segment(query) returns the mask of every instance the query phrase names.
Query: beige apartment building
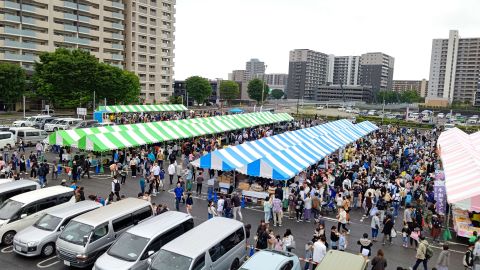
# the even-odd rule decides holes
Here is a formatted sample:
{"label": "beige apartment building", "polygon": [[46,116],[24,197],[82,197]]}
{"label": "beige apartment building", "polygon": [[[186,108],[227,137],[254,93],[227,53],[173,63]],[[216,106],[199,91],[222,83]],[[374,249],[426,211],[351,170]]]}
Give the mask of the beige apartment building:
{"label": "beige apartment building", "polygon": [[133,71],[139,76],[142,90],[141,96],[146,102],[163,101],[173,92],[173,55],[175,0],[143,0],[139,1],[131,0],[74,0],[70,1],[60,0],[0,0],[0,61],[19,64],[27,70],[31,70],[40,53],[44,51],[53,51],[59,47],[88,50],[101,61],[122,68]]}

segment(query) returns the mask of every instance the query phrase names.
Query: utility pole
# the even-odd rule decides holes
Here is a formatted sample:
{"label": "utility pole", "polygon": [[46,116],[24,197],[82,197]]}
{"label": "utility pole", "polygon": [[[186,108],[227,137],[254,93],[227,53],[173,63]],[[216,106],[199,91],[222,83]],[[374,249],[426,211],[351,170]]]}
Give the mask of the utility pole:
{"label": "utility pole", "polygon": [[23,115],[24,119],[26,116],[25,111],[25,107],[26,106],[25,102],[26,104],[25,99],[25,95],[23,95]]}
{"label": "utility pole", "polygon": [[95,105],[96,91],[94,91],[93,94],[93,112],[95,112]]}

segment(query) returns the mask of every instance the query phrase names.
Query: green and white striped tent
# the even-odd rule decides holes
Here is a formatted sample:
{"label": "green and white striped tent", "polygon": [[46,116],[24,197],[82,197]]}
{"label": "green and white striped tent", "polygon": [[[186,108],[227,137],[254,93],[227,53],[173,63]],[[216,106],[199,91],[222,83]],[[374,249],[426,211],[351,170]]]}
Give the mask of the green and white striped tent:
{"label": "green and white striped tent", "polygon": [[99,106],[99,111],[105,111],[113,113],[123,113],[146,112],[169,112],[188,111],[187,107],[181,104],[160,104],[158,105],[126,105],[104,106]]}
{"label": "green and white striped tent", "polygon": [[[170,131],[174,134],[178,132],[180,137],[175,137],[170,138],[166,137],[161,141],[199,136],[234,130],[261,125],[294,120],[291,116],[285,113],[277,114],[273,114],[269,112],[264,112],[260,113],[253,113],[238,115],[231,115],[201,118],[185,119],[181,120],[144,123],[101,127],[67,130],[58,131],[50,135],[48,139],[48,143],[63,146],[79,147],[79,140],[85,136],[90,137],[97,134],[117,133],[119,132],[140,130],[141,132],[148,129],[160,133],[165,130]],[[196,132],[188,136],[182,133],[182,129],[193,127],[202,124],[199,128],[206,132],[200,133]]]}
{"label": "green and white striped tent", "polygon": [[242,122],[238,119],[210,120],[200,123],[189,123],[173,125],[169,125],[171,121],[140,124],[136,130],[130,130],[115,132],[86,135],[79,139],[77,148],[84,150],[97,151],[101,152],[110,150],[128,148],[174,140],[190,138],[201,136],[208,134],[215,134],[259,125],[270,124],[278,122],[290,121],[294,118],[285,113],[283,114],[275,114],[274,117],[267,117],[262,120],[250,121],[254,118],[249,118]]}

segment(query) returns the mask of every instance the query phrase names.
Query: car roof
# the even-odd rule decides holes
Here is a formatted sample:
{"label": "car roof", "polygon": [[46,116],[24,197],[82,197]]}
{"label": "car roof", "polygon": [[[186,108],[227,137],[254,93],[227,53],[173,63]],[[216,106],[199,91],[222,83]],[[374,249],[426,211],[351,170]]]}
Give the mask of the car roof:
{"label": "car roof", "polygon": [[73,195],[73,189],[69,187],[59,186],[51,186],[53,187],[49,187],[32,191],[17,195],[9,199],[13,200],[26,204],[30,203],[34,201],[38,200],[38,198],[48,197],[59,194],[71,192],[72,192]]}
{"label": "car roof", "polygon": [[[205,252],[205,247],[209,248],[215,244],[216,244],[219,238],[225,238],[233,232],[241,227],[243,228],[243,223],[239,221],[232,219],[220,217],[215,217],[217,218],[210,219],[202,223],[198,226],[186,232],[177,238],[166,244],[162,249],[166,250],[195,259],[198,254]],[[216,237],[212,237],[213,234]]]}
{"label": "car roof", "polygon": [[273,269],[271,270],[277,269],[278,266],[294,257],[294,255],[284,252],[275,251],[271,250],[260,250],[262,251],[255,252],[253,256],[244,264],[242,265],[241,269],[255,270],[258,269],[266,269],[264,270]]}
{"label": "car roof", "polygon": [[167,231],[177,225],[192,218],[191,216],[185,213],[174,211],[168,211],[163,213],[137,225],[131,228],[127,232],[135,235],[146,238],[152,238],[159,234],[163,233],[163,232]]}
{"label": "car roof", "polygon": [[42,118],[53,117],[49,115],[35,115],[37,116],[31,116],[33,117],[38,118]]}
{"label": "car roof", "polygon": [[83,120],[79,118],[65,117],[63,118],[57,118],[57,120],[81,120],[79,121]]}
{"label": "car roof", "polygon": [[98,208],[102,206],[103,205],[99,203],[94,201],[88,200],[84,200],[86,201],[81,201],[76,203],[72,205],[68,205],[64,208],[56,209],[49,211],[47,211],[47,213],[53,216],[61,218],[65,218],[77,215],[79,213],[80,213]]}
{"label": "car roof", "polygon": [[18,181],[14,181],[6,183],[0,185],[0,193],[2,193],[6,191],[9,191],[16,188],[20,188],[27,187],[33,185],[37,185],[35,186],[39,187],[39,184],[36,182],[29,180],[16,180]]}
{"label": "car roof", "polygon": [[7,131],[0,131],[0,134],[13,134],[11,132]]}
{"label": "car roof", "polygon": [[28,127],[12,127],[8,130],[31,130],[36,128]]}
{"label": "car roof", "polygon": [[101,224],[110,220],[111,219],[115,219],[124,215],[127,208],[130,211],[134,209],[138,210],[146,206],[151,206],[151,204],[143,199],[131,198],[126,198],[106,206],[87,213],[81,215],[73,219],[78,222],[94,226]]}

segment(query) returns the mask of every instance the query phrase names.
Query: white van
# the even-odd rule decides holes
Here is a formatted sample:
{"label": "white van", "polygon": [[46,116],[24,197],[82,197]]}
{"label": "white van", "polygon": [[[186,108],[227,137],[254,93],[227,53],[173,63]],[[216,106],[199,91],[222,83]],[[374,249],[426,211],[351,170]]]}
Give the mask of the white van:
{"label": "white van", "polygon": [[47,137],[48,135],[45,131],[31,128],[32,129],[20,130],[17,133],[17,142],[21,141],[19,139],[23,140],[24,144],[27,145],[35,145],[36,143],[44,141]]}
{"label": "white van", "polygon": [[11,245],[16,232],[20,231],[33,224],[38,220],[47,209],[51,210],[57,207],[63,207],[62,204],[74,204],[75,202],[73,189],[61,186],[53,186],[24,193],[13,197],[7,200],[0,205],[0,235],[2,244],[7,245]]}
{"label": "white van", "polygon": [[44,125],[44,130],[50,132],[52,132],[60,130],[66,130],[77,123],[82,121],[82,119],[78,118],[59,118],[57,119]]}
{"label": "white van", "polygon": [[4,149],[6,147],[9,149],[14,146],[15,146],[15,140],[14,135],[10,132],[0,132],[0,149]]}
{"label": "white van", "polygon": [[106,253],[99,257],[95,263],[94,270],[105,270],[109,269],[124,270],[131,269],[140,270],[144,270],[148,269],[148,259],[153,258],[162,246],[186,232],[190,230],[194,227],[193,217],[185,213],[173,211],[168,211],[131,228],[119,237]]}
{"label": "white van", "polygon": [[51,116],[49,115],[36,115],[38,116],[33,116],[26,118],[22,120],[13,121],[12,126],[17,127],[31,127],[35,125],[36,123],[41,122],[43,118],[51,118]]}
{"label": "white van", "polygon": [[103,254],[122,233],[141,222],[153,216],[153,210],[150,202],[141,199],[133,198],[127,198],[77,217],[70,221],[60,235],[56,242],[57,255],[64,265],[81,268],[85,268],[91,266],[99,256]]}
{"label": "white van", "polygon": [[208,220],[162,247],[151,263],[149,269],[154,270],[174,269],[191,270],[207,269],[213,270],[238,269],[243,262],[246,255],[246,243],[244,226],[242,222],[232,219],[220,217],[216,217]]}
{"label": "white van", "polygon": [[37,182],[29,180],[19,180],[15,181],[12,181],[5,183],[0,182],[0,205],[5,201],[10,198],[20,194],[24,193],[38,189],[40,189],[40,185]]}
{"label": "white van", "polygon": [[17,138],[18,134],[19,131],[30,130],[34,128],[28,127],[10,127],[9,129],[9,133],[10,132],[13,134],[15,142],[18,142]]}

